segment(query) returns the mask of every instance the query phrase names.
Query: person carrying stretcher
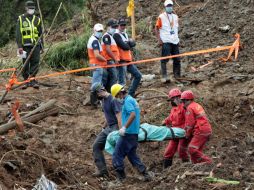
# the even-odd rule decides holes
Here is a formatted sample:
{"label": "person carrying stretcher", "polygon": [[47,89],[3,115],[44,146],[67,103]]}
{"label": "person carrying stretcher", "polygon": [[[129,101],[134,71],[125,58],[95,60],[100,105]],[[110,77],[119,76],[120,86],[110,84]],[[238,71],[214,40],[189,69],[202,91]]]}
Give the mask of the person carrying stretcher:
{"label": "person carrying stretcher", "polygon": [[[162,123],[162,124],[173,128],[175,127],[184,129],[185,123],[185,112],[184,105],[181,100],[181,92],[179,89],[175,88],[171,90],[170,89],[168,96],[171,103],[172,107],[170,114]],[[188,152],[187,154],[188,146],[188,140],[184,138],[182,139],[174,139],[170,140],[168,145],[165,150],[164,154],[163,167],[165,169],[171,166],[172,164],[173,159],[174,155],[177,151],[179,155],[183,162],[187,162],[189,161]]]}

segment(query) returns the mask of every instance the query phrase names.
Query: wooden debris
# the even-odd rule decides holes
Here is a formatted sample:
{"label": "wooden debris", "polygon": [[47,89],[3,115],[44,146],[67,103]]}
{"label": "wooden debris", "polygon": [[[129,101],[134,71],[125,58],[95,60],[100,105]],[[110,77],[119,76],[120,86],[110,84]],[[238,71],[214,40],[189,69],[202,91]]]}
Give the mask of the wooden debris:
{"label": "wooden debris", "polygon": [[[41,106],[25,115],[26,116],[21,117],[21,121],[26,124],[32,126],[38,126],[34,124],[33,124],[49,116],[55,115],[59,113],[59,108],[55,107],[56,100],[52,99],[46,103],[42,105]],[[13,129],[17,126],[17,122],[16,121],[12,121],[12,122],[7,123],[0,126],[0,134],[3,134],[7,132],[12,129]]]}
{"label": "wooden debris", "polygon": [[55,99],[52,99],[47,102],[48,103],[43,104],[39,107],[25,115],[24,117],[28,117],[32,115],[36,114],[42,111],[46,111],[46,110],[50,109],[55,105],[56,101]]}
{"label": "wooden debris", "polygon": [[[45,112],[39,113],[35,115],[29,117],[23,118],[21,118],[24,122],[35,123],[49,116],[52,116],[58,114],[59,110],[58,108],[54,108]],[[0,126],[0,135],[5,133],[9,131],[7,130],[14,129],[17,125],[16,121],[15,121],[12,122],[8,123]]]}
{"label": "wooden debris", "polygon": [[203,81],[205,79],[202,79],[198,78],[200,79],[194,78],[178,78],[175,80],[182,82],[189,82],[197,84]]}
{"label": "wooden debris", "polygon": [[209,174],[209,172],[196,171],[194,172],[187,171],[179,178],[183,179],[187,177],[188,176],[208,176]]}

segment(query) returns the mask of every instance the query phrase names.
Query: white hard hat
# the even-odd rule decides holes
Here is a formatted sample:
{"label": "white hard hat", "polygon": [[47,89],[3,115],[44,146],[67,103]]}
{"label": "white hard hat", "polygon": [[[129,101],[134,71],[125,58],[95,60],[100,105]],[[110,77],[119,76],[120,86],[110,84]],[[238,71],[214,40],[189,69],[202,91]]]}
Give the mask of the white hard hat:
{"label": "white hard hat", "polygon": [[173,1],[171,0],[166,0],[164,3],[164,5],[165,7],[170,4],[173,5]]}
{"label": "white hard hat", "polygon": [[97,23],[98,24],[95,24],[93,29],[95,30],[93,31],[99,31],[104,30],[103,25],[99,23]]}

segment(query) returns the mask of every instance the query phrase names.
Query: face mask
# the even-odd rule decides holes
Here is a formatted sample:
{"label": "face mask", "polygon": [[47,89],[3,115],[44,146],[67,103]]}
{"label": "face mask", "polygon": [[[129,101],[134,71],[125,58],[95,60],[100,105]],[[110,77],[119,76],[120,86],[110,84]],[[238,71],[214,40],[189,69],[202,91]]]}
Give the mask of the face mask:
{"label": "face mask", "polygon": [[171,105],[174,107],[176,107],[178,105],[174,102],[176,101],[171,101]]}
{"label": "face mask", "polygon": [[95,32],[95,34],[94,34],[97,38],[101,38],[103,34],[102,32]]}
{"label": "face mask", "polygon": [[114,34],[116,31],[116,29],[114,28],[110,28],[108,32],[111,34]]}
{"label": "face mask", "polygon": [[35,9],[28,9],[27,12],[29,15],[33,15],[35,11]]}
{"label": "face mask", "polygon": [[166,7],[166,12],[170,14],[173,12],[173,7]]}

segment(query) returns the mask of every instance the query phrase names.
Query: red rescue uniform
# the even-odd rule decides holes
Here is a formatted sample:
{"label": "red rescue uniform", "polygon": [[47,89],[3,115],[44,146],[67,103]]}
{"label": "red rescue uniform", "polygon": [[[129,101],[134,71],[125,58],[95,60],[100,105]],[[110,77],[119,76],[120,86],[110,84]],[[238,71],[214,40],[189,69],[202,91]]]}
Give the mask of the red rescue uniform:
{"label": "red rescue uniform", "polygon": [[203,149],[205,145],[212,133],[211,125],[210,124],[203,108],[201,105],[195,102],[193,102],[187,107],[185,115],[185,124],[186,136],[190,141],[188,148],[189,154],[190,152],[191,159],[194,164],[197,163],[205,162],[210,163],[212,162],[211,158],[210,158],[202,153]]}
{"label": "red rescue uniform", "polygon": [[[165,150],[164,157],[166,159],[172,159],[177,150],[179,157],[183,160],[188,160],[188,156],[187,152],[188,142],[186,139],[173,139],[175,140],[170,140],[168,145]],[[164,121],[167,126],[171,125],[172,127],[183,128],[184,128],[185,124],[185,111],[183,103],[182,103],[177,106],[172,108],[169,116]]]}

